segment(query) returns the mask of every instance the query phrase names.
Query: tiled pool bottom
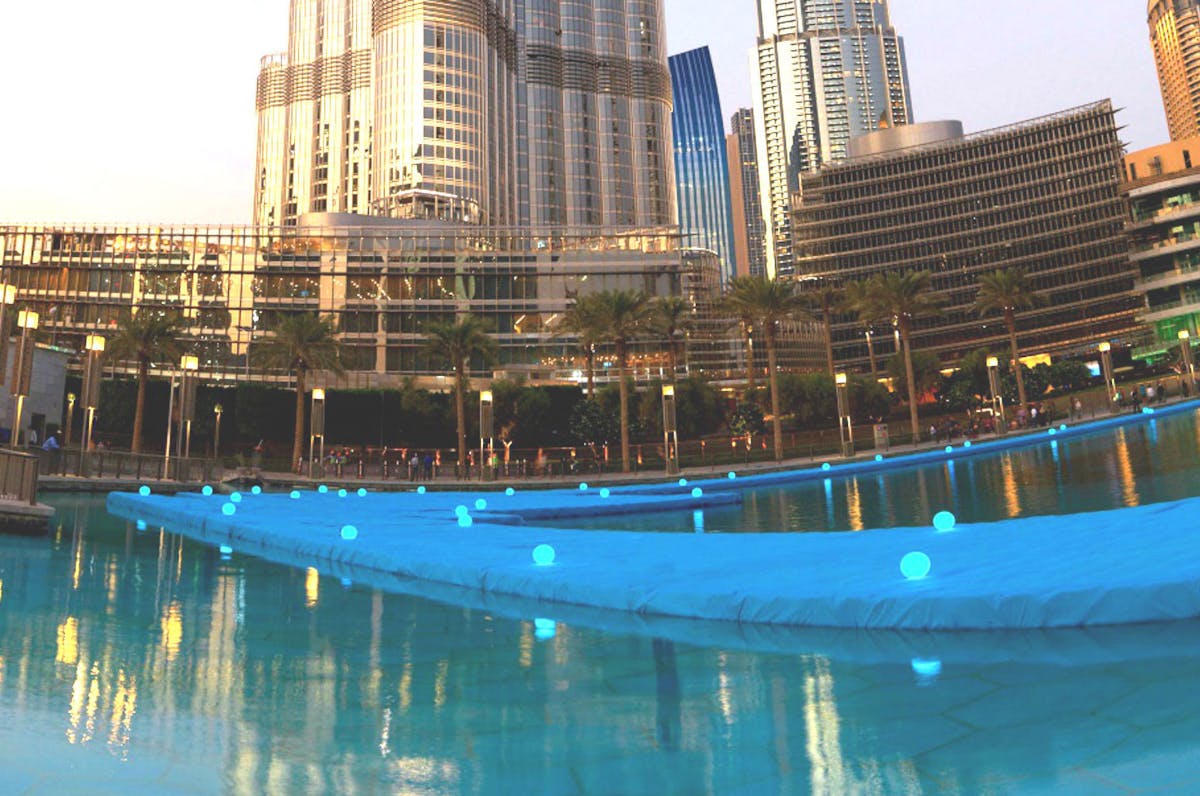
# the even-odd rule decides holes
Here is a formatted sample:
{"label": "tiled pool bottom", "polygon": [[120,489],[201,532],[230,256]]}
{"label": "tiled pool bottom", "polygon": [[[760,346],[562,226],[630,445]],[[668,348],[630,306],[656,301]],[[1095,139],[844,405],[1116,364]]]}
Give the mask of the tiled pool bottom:
{"label": "tiled pool bottom", "polygon": [[1121,793],[1162,788],[1186,794],[1200,791],[1200,624],[1023,633],[930,635],[851,632],[771,632],[683,621],[592,629],[597,623],[570,616],[552,626],[480,607],[455,607],[415,597],[370,591],[316,574],[236,555],[226,561],[210,548],[108,517],[99,502],[61,502],[60,528],[51,540],[0,539],[0,793],[495,793],[499,794],[892,793]]}

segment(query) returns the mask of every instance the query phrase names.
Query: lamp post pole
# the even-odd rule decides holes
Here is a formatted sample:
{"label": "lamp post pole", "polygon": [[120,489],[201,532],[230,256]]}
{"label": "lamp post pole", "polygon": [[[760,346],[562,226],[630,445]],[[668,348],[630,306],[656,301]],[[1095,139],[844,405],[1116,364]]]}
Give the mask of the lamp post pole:
{"label": "lamp post pole", "polygon": [[1106,341],[1100,343],[1098,347],[1101,356],[1102,370],[1108,396],[1110,411],[1115,411],[1116,387],[1111,350],[1111,343]]}
{"label": "lamp post pole", "polygon": [[90,334],[85,337],[85,347],[86,353],[82,397],[84,413],[83,437],[81,441],[80,470],[82,475],[84,457],[91,446],[95,415],[100,393],[100,359],[105,349],[106,339],[100,335]]}
{"label": "lamp post pole", "polygon": [[75,406],[77,398],[75,393],[72,392],[67,394],[67,404],[66,427],[64,437],[63,448],[69,448],[72,440],[73,418]]}
{"label": "lamp post pole", "polygon": [[177,445],[177,457],[183,460],[190,459],[190,441],[192,422],[194,418],[195,395],[197,386],[198,358],[193,355],[184,355],[180,362],[181,375],[179,393],[179,431],[180,435]]}
{"label": "lamp post pole", "polygon": [[312,391],[312,402],[310,414],[310,467],[309,476],[313,477],[317,461],[323,461],[325,406],[325,388],[315,387]]}
{"label": "lamp post pole", "polygon": [[840,372],[835,374],[835,382],[839,423],[839,432],[841,439],[842,457],[849,458],[855,455],[852,418],[849,407],[848,392],[848,378],[846,373]]}
{"label": "lamp post pole", "polygon": [[678,442],[675,387],[673,384],[663,384],[662,389],[664,448],[664,456],[667,475],[676,475],[680,470]]}
{"label": "lamp post pole", "polygon": [[[493,443],[494,431],[494,398],[492,390],[481,390],[480,395],[479,417],[480,435],[479,477],[480,481],[484,481],[487,467],[486,453]],[[464,475],[464,478],[469,478],[469,475]]]}
{"label": "lamp post pole", "polygon": [[33,341],[29,334],[39,327],[39,315],[36,311],[21,310],[18,315],[18,325],[21,330],[19,349],[12,375],[12,392],[16,401],[12,433],[11,448],[17,449],[20,441],[22,417],[24,402],[30,390],[34,350]]}
{"label": "lamp post pole", "polygon": [[218,403],[214,405],[215,426],[213,451],[214,459],[220,460],[220,438],[221,422],[223,411],[222,405]]}
{"label": "lamp post pole", "polygon": [[1190,342],[1190,333],[1187,329],[1179,331],[1178,336],[1180,344],[1182,359],[1186,371],[1185,375],[1188,381],[1189,393],[1194,393],[1196,390],[1196,376],[1194,358]]}
{"label": "lamp post pole", "polygon": [[992,394],[992,405],[997,433],[1002,436],[1007,433],[1007,423],[1002,393],[1000,389],[999,368],[999,357],[992,356],[987,359],[987,364],[990,390]]}

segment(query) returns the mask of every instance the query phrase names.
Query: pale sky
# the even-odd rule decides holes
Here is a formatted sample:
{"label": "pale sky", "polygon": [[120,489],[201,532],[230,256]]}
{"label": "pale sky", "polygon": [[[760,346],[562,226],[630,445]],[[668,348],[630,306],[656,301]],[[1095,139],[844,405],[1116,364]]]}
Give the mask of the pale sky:
{"label": "pale sky", "polygon": [[[206,0],[200,4],[151,0],[60,0],[56,4],[1,0],[0,74],[5,75],[0,123],[0,223],[16,221],[77,222],[245,223],[249,220],[255,140],[254,87],[260,57],[285,48],[288,0]],[[891,0],[893,22],[905,40],[916,120],[961,118],[969,131],[991,128],[1107,97],[1124,110],[1118,117],[1125,141],[1137,149],[1168,140],[1147,34],[1144,2],[1137,0]],[[726,118],[740,105],[750,105],[749,66],[757,25],[754,0],[665,0],[672,53],[707,44],[712,49]]]}

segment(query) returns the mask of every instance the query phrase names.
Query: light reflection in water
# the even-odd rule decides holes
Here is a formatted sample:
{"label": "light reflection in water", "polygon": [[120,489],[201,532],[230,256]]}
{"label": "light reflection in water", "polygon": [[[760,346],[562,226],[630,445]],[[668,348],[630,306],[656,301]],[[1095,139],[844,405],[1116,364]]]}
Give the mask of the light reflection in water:
{"label": "light reflection in water", "polygon": [[1015,518],[1021,515],[1021,506],[1019,489],[1014,469],[1012,457],[1006,454],[1001,458],[1001,470],[1003,482],[1003,492],[1008,518]]}
{"label": "light reflection in water", "polygon": [[310,567],[306,569],[305,586],[305,604],[307,608],[314,608],[319,604],[320,590],[320,577],[319,572],[314,568]]}
{"label": "light reflection in water", "polygon": [[863,518],[862,503],[859,487],[859,483],[857,478],[851,478],[847,484],[847,505],[849,517],[850,531],[862,531],[865,527]]}
{"label": "light reflection in water", "polygon": [[1125,506],[1132,507],[1139,505],[1140,501],[1136,482],[1131,461],[1128,440],[1125,428],[1118,430],[1116,450],[1119,471],[1122,500]]}

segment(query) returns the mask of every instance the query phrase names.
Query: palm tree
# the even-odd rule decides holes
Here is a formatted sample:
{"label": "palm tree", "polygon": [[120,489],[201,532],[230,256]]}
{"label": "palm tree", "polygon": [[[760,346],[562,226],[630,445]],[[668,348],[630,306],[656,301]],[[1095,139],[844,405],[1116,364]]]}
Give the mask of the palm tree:
{"label": "palm tree", "polygon": [[920,440],[919,430],[917,395],[917,385],[914,377],[911,342],[912,324],[915,319],[940,313],[941,299],[932,293],[932,278],[929,272],[924,271],[910,272],[889,272],[877,275],[870,281],[865,309],[868,318],[872,313],[892,318],[899,332],[905,365],[911,424],[914,444]]}
{"label": "palm tree", "polygon": [[596,318],[606,337],[614,345],[618,365],[622,463],[624,472],[630,472],[628,394],[628,356],[630,343],[645,333],[649,325],[651,314],[651,303],[647,296],[641,292],[624,290],[610,290],[594,294],[597,314]]}
{"label": "palm tree", "polygon": [[677,377],[679,336],[684,335],[695,327],[695,323],[692,304],[680,296],[667,296],[655,300],[651,305],[649,323],[652,330],[667,341],[669,381],[674,383]]}
{"label": "palm tree", "polygon": [[734,312],[735,316],[750,319],[753,325],[761,329],[765,338],[767,353],[776,460],[781,460],[783,455],[783,440],[777,379],[777,349],[779,324],[786,321],[807,318],[806,300],[796,292],[796,283],[789,280],[771,280],[764,277],[742,276],[732,280],[725,304]]}
{"label": "palm tree", "polygon": [[295,375],[296,385],[294,436],[291,462],[297,469],[303,455],[303,441],[305,425],[305,401],[307,376],[311,371],[323,370],[341,373],[342,344],[336,339],[337,331],[335,323],[312,312],[285,314],[268,334],[255,356],[263,366],[284,370]]}
{"label": "palm tree", "polygon": [[1021,310],[1029,309],[1044,302],[1044,297],[1036,293],[1024,270],[1019,268],[997,269],[979,277],[979,291],[974,305],[982,317],[998,310],[1002,315],[1009,335],[1013,369],[1016,379],[1020,406],[1024,406],[1028,403],[1020,361],[1016,323],[1016,313]]}
{"label": "palm tree", "polygon": [[455,373],[454,391],[457,426],[458,454],[458,465],[460,477],[465,477],[467,461],[465,396],[468,385],[468,368],[471,360],[481,360],[486,367],[496,360],[498,347],[495,341],[489,336],[487,326],[481,319],[469,314],[464,314],[455,322],[432,323],[426,326],[424,331],[427,338],[425,348],[428,355],[449,365]]}
{"label": "palm tree", "polygon": [[878,317],[870,302],[870,281],[865,279],[852,281],[845,284],[842,289],[842,295],[839,309],[845,313],[857,315],[860,320],[861,328],[867,333],[868,352],[872,381],[878,381],[879,370],[871,338],[872,328]]}
{"label": "palm tree", "polygon": [[118,321],[117,332],[110,344],[110,356],[116,360],[136,360],[138,385],[131,450],[135,454],[141,451],[143,437],[142,431],[146,393],[150,366],[156,361],[172,362],[180,356],[181,350],[177,336],[187,325],[180,315],[156,310],[145,309],[137,312],[127,311],[122,313]]}
{"label": "palm tree", "polygon": [[807,298],[809,311],[814,315],[819,315],[823,325],[828,370],[831,378],[837,376],[832,343],[832,330],[833,316],[843,302],[844,292],[841,288],[829,283],[818,283],[818,285],[808,290],[803,291],[803,295]]}
{"label": "palm tree", "polygon": [[589,399],[594,399],[596,395],[594,378],[595,368],[596,348],[604,339],[603,331],[596,321],[596,311],[597,307],[596,294],[590,294],[577,297],[572,305],[556,322],[556,333],[569,335],[576,338],[577,344],[584,355],[585,360],[587,391]]}

